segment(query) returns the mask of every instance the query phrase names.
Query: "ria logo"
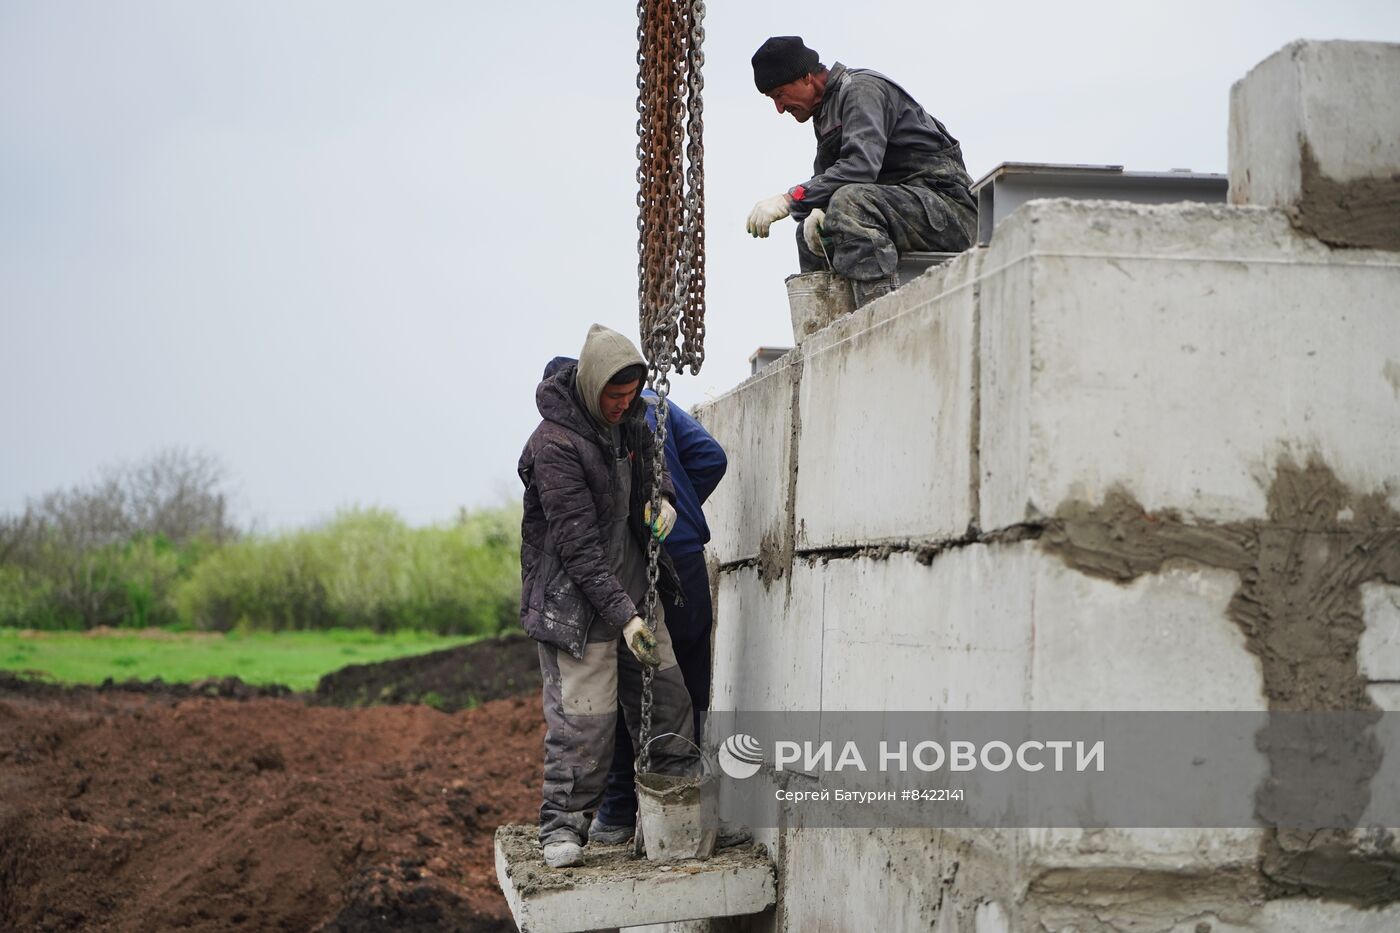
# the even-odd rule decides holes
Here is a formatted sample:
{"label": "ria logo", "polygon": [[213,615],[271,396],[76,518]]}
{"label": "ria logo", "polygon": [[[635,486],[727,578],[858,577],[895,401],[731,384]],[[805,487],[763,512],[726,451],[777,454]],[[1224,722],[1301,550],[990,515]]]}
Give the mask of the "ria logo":
{"label": "ria logo", "polygon": [[753,776],[760,769],[763,759],[762,749],[758,740],[747,734],[739,733],[731,736],[721,745],[718,755],[719,764],[725,774],[736,779],[745,779]]}

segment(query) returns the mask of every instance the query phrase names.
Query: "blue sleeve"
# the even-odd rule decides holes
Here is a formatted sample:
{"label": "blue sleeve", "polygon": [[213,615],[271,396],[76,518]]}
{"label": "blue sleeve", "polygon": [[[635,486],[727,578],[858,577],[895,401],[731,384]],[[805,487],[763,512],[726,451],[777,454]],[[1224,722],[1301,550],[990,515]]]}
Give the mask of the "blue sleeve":
{"label": "blue sleeve", "polygon": [[[674,446],[676,458],[690,480],[699,501],[702,505],[718,485],[727,470],[727,457],[723,449],[698,421],[677,404],[668,407],[668,429],[666,443],[668,447]],[[655,430],[655,407],[649,405],[646,413],[649,424]]]}
{"label": "blue sleeve", "polygon": [[676,406],[668,418],[673,424],[678,458],[691,482],[702,505],[718,485],[727,470],[727,456],[718,442],[688,413]]}

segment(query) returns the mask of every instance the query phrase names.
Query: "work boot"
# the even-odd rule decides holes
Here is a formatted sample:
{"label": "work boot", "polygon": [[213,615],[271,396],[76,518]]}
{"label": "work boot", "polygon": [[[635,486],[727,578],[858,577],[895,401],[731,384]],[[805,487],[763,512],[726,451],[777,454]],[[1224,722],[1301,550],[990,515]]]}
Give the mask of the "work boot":
{"label": "work boot", "polygon": [[543,844],[543,856],[545,864],[551,868],[559,868],[575,866],[581,864],[583,860],[583,849],[579,843],[571,839],[559,839]]}
{"label": "work boot", "polygon": [[870,280],[851,280],[855,306],[859,308],[879,298],[889,294],[899,287],[897,275],[893,275]]}
{"label": "work boot", "polygon": [[612,825],[601,822],[598,816],[594,816],[588,831],[588,840],[590,844],[607,845],[621,845],[631,840],[635,833],[635,824],[617,825]]}

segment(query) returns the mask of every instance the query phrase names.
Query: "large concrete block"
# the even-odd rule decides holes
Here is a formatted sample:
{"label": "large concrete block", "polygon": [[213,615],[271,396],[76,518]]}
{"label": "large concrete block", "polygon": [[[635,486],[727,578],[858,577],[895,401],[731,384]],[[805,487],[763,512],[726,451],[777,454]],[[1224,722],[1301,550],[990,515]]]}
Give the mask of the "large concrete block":
{"label": "large concrete block", "polygon": [[821,709],[829,711],[892,710],[984,711],[997,710],[1266,710],[1261,666],[1226,610],[1239,584],[1235,573],[1187,566],[1171,568],[1124,585],[1089,577],[1041,550],[1035,541],[1009,545],[973,546],[944,551],[927,564],[908,553],[798,566],[795,581],[817,574],[804,589],[821,614]]}
{"label": "large concrete block", "polygon": [[790,579],[773,583],[763,581],[757,568],[747,566],[721,572],[719,579],[713,654],[712,709],[757,711],[816,710],[821,708],[822,631],[819,575],[798,572]]}
{"label": "large concrete block", "polygon": [[1286,209],[1299,228],[1335,245],[1400,249],[1400,63],[1400,44],[1338,41],[1320,42],[1296,41],[1257,66],[1232,88],[1229,145],[1230,202]]}
{"label": "large concrete block", "polygon": [[1161,573],[1145,575],[1126,585],[1088,576],[1037,550],[1033,562],[1033,640],[1028,709],[1036,710],[1261,711],[1267,709],[1261,663],[1247,648],[1244,634],[1226,610],[1240,583],[1235,573],[1190,565],[1169,567]]}
{"label": "large concrete block", "polygon": [[1267,518],[1267,493],[1281,457],[1320,457],[1351,490],[1389,492],[1391,505],[1400,505],[1400,327],[1395,326],[1395,308],[1400,306],[1400,254],[1358,250],[1338,252],[1297,234],[1276,211],[1184,205],[1144,206],[1102,202],[1037,201],[1026,205],[1000,227],[987,255],[980,291],[980,447],[982,528],[989,531],[1055,512],[1066,502],[1100,502],[1114,487],[1125,489],[1149,511],[1174,508],[1202,522]]}
{"label": "large concrete block", "polygon": [[[976,933],[980,930],[1058,930],[1099,929],[1092,919],[1154,921],[1140,929],[1171,929],[1214,908],[1235,918],[1252,916],[1259,906],[1245,874],[1258,861],[1259,830],[1102,830],[1090,831],[898,829],[844,830],[795,828],[785,834],[779,871],[784,896],[777,912],[778,931],[872,929],[869,917],[880,917],[879,930],[933,930],[937,933]],[[1125,897],[1125,880],[1141,879],[1139,889]],[[1208,889],[1205,880],[1217,876],[1229,879]],[[1272,928],[1262,924],[1242,929],[1262,931]],[[1195,933],[1194,921],[1180,929]]]}
{"label": "large concrete block", "polygon": [[1176,565],[1124,585],[1087,576],[1028,541],[1015,544],[959,546],[925,561],[910,552],[829,561],[798,559],[788,581],[767,585],[752,566],[724,572],[720,578],[712,705],[718,710],[934,711],[1051,710],[1261,710],[1266,708],[1261,667],[1226,610],[1239,585],[1234,572]]}
{"label": "large concrete block", "polygon": [[927,830],[893,829],[860,831],[807,828],[794,831],[787,837],[784,883],[803,892],[802,896],[785,900],[782,910],[785,931],[841,930],[928,931],[937,917],[941,891],[938,881],[945,871],[956,871],[957,851],[940,848],[938,835]]}
{"label": "large concrete block", "polygon": [[781,546],[789,530],[788,503],[791,480],[790,457],[794,387],[801,371],[796,350],[720,398],[695,408],[695,415],[726,451],[729,464],[726,475],[703,508],[712,534],[710,550],[721,564],[756,558],[766,540],[771,548]]}
{"label": "large concrete block", "polygon": [[908,552],[881,559],[861,558],[800,567],[799,575],[814,574],[822,633],[822,709],[832,711],[923,710],[933,711],[1022,710],[1028,703],[1034,616],[1031,586],[1034,555],[1024,546],[1000,547],[972,546],[944,552],[926,564]]}
{"label": "large concrete block", "polygon": [[975,310],[975,282],[982,254],[974,251],[929,271],[891,295],[841,319],[807,339],[802,348],[805,359],[800,396],[801,431],[798,457],[796,511],[798,548],[826,548],[895,540],[954,538],[964,533],[974,518],[973,473]]}

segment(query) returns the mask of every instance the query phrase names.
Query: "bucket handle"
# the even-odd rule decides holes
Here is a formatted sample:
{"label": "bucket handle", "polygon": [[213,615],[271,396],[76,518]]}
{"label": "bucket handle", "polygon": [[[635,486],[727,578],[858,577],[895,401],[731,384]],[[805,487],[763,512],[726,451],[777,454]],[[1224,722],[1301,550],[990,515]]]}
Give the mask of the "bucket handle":
{"label": "bucket handle", "polygon": [[[649,749],[651,744],[660,738],[673,737],[680,738],[692,747],[696,752],[702,768],[702,774],[712,774],[712,768],[702,749],[693,741],[678,733],[672,732],[666,732],[650,737],[644,745],[644,749]],[[634,773],[640,773],[635,765],[641,758],[640,753],[634,763]]]}

